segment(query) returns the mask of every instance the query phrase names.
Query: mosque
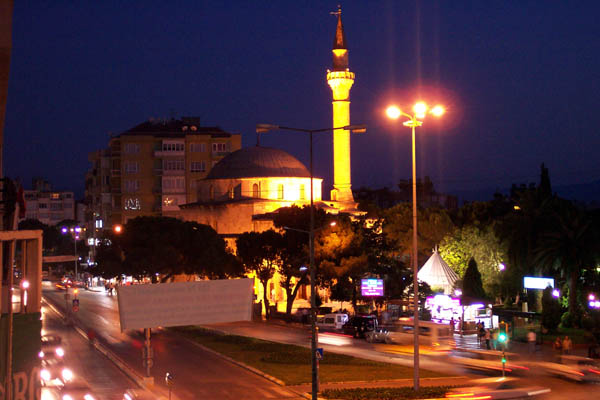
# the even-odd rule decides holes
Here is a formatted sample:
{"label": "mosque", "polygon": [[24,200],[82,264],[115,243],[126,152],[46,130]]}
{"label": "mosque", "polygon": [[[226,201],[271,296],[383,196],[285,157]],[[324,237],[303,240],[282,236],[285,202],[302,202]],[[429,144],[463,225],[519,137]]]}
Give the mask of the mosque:
{"label": "mosque", "polygon": [[[181,219],[209,225],[227,240],[231,248],[235,248],[235,237],[244,232],[262,232],[273,227],[273,214],[283,207],[310,205],[310,172],[297,158],[282,150],[258,145],[244,148],[231,153],[218,162],[204,179],[198,182],[198,202],[180,205],[179,215]],[[331,213],[358,213],[357,204],[354,200],[351,187],[350,132],[342,129],[333,131],[333,152],[334,184],[330,194],[331,200],[322,200],[322,178],[313,177],[313,199],[315,206]],[[333,127],[350,126],[350,90],[354,82],[355,74],[348,69],[348,53],[341,16],[341,9],[338,9],[333,49],[333,69],[327,71],[326,79],[332,91],[333,117]],[[285,302],[285,293],[278,285],[279,278],[273,277],[271,286],[270,301],[279,305]],[[297,307],[302,307],[302,299],[307,300],[305,287],[300,293]],[[257,293],[259,299],[263,293]]]}

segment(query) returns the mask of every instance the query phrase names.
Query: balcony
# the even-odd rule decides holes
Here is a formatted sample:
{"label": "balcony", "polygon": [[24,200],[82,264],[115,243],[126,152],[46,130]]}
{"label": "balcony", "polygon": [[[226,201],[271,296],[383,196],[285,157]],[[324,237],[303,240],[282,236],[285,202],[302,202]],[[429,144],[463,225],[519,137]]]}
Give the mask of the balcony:
{"label": "balcony", "polygon": [[165,151],[161,149],[162,150],[155,150],[154,153],[154,157],[158,158],[167,157],[175,157],[173,156],[181,157],[185,156],[185,150],[177,151]]}

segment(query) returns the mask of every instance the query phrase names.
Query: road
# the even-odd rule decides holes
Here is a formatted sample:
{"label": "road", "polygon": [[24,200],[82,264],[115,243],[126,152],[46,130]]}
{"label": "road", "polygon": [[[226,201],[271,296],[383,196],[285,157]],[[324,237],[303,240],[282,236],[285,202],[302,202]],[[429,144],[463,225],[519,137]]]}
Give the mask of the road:
{"label": "road", "polygon": [[124,391],[129,388],[136,388],[136,384],[102,354],[98,352],[77,332],[71,327],[65,325],[62,318],[48,307],[42,307],[43,318],[42,322],[43,334],[59,335],[62,339],[61,345],[65,351],[65,366],[72,370],[74,374],[86,380],[99,400],[122,400]]}
{"label": "road", "polygon": [[[155,355],[152,375],[157,386],[164,393],[168,393],[164,381],[165,374],[169,372],[174,378],[173,397],[182,400],[211,399],[303,399],[299,395],[245,369],[231,363],[213,354],[174,334],[164,331],[159,331],[151,337]],[[143,342],[142,332],[132,331],[123,334],[120,330],[116,297],[108,296],[104,293],[79,290],[80,309],[75,316],[82,325],[95,331],[99,340],[140,375],[145,375],[141,357]],[[46,284],[43,288],[43,296],[57,306],[64,310],[66,303],[63,291],[58,291]]]}
{"label": "road", "polygon": [[[283,399],[300,398],[288,390],[206,352],[182,339],[165,331],[161,331],[151,338],[156,357],[153,373],[156,382],[165,390],[162,384],[164,375],[167,371],[174,375],[176,380],[174,392],[180,399],[213,398],[236,399],[262,399],[266,398]],[[108,296],[104,293],[81,291],[79,319],[100,334],[109,347],[142,375],[141,354],[143,339],[141,332],[120,333],[116,296]],[[407,354],[397,346],[381,344],[369,344],[364,341],[336,335],[320,335],[320,339],[328,342],[319,344],[324,350],[382,361],[412,366],[412,354]],[[280,342],[308,346],[309,342],[308,329],[262,323],[242,322],[238,323],[211,325],[212,328],[236,334]],[[544,398],[577,400],[590,399],[590,393],[595,387],[537,374],[533,370],[530,376],[523,378],[525,385],[551,387],[552,393]],[[421,355],[421,368],[459,375],[466,373],[438,356]],[[63,293],[46,288],[43,295],[64,305]]]}

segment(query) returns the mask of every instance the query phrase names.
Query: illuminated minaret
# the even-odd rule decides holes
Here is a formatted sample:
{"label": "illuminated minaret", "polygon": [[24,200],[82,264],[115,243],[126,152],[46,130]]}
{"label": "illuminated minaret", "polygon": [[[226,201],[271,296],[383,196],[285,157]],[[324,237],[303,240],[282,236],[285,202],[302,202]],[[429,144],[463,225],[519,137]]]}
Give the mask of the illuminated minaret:
{"label": "illuminated minaret", "polygon": [[[350,125],[350,108],[349,93],[354,82],[355,74],[348,69],[348,52],[341,17],[341,7],[338,6],[337,17],[337,25],[332,52],[333,52],[333,70],[327,72],[327,81],[332,90],[333,96],[333,127],[341,127]],[[334,167],[334,188],[331,192],[331,200],[348,204],[344,208],[355,208],[351,185],[350,142],[350,132],[342,129],[334,130],[333,137]]]}

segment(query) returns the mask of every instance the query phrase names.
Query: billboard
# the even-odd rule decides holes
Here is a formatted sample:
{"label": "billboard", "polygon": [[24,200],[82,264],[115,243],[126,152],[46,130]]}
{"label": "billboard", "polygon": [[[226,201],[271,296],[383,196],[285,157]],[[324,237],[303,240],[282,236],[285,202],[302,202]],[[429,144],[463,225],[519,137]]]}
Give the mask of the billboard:
{"label": "billboard", "polygon": [[533,277],[529,277],[525,276],[524,279],[524,288],[529,289],[544,289],[549,286],[554,287],[554,278]]}
{"label": "billboard", "polygon": [[370,279],[361,279],[361,295],[365,297],[375,297],[384,295],[384,284],[382,279],[368,278]]}
{"label": "billboard", "polygon": [[117,287],[119,312],[121,330],[176,326],[191,325],[251,320],[252,314],[253,292],[254,279],[233,279],[229,280],[210,280],[194,282],[185,282],[121,286]]}

